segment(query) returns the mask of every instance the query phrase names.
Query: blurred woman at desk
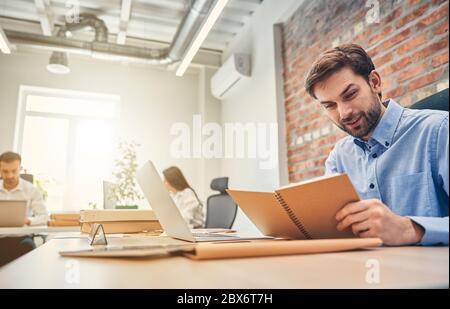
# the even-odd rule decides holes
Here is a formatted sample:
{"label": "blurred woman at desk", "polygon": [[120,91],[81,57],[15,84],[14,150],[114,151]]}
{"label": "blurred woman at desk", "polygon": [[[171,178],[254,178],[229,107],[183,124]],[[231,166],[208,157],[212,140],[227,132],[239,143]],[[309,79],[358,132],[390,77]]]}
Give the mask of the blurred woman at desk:
{"label": "blurred woman at desk", "polygon": [[196,193],[188,183],[180,169],[177,167],[173,166],[164,170],[163,173],[165,180],[165,184],[169,191],[174,201],[186,222],[188,223],[191,228],[204,228],[204,214],[203,205],[198,197]]}

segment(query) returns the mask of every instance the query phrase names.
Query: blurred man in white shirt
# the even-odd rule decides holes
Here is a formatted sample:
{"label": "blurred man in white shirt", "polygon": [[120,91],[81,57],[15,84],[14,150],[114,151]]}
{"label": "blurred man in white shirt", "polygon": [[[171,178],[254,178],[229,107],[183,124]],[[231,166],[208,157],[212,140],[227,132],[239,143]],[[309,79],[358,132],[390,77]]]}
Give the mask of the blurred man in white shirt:
{"label": "blurred man in white shirt", "polygon": [[[0,200],[27,200],[27,217],[24,223],[26,225],[45,225],[48,219],[48,215],[41,192],[32,184],[20,178],[21,162],[21,156],[13,152],[6,152],[0,155],[0,175],[2,179],[0,181]],[[30,235],[8,235],[6,236],[0,236],[0,266],[3,265],[35,248],[35,245]]]}

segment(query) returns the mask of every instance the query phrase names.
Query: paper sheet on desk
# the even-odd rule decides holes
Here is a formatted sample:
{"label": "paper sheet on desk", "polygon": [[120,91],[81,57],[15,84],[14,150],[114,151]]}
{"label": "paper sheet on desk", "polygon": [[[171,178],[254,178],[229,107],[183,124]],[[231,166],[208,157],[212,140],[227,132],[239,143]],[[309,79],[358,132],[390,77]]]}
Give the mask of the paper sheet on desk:
{"label": "paper sheet on desk", "polygon": [[158,236],[147,236],[144,234],[113,234],[119,237],[111,237],[108,234],[108,245],[94,246],[89,246],[87,242],[78,248],[59,252],[61,256],[80,257],[149,257],[166,255],[167,256],[181,253],[187,250],[193,250],[193,244],[168,237]]}
{"label": "paper sheet on desk", "polygon": [[139,246],[106,246],[70,251],[60,251],[59,254],[65,257],[110,257],[119,258],[142,257],[157,257],[164,256],[179,255],[185,252],[189,252],[193,250],[195,245],[189,244],[184,245],[161,245]]}

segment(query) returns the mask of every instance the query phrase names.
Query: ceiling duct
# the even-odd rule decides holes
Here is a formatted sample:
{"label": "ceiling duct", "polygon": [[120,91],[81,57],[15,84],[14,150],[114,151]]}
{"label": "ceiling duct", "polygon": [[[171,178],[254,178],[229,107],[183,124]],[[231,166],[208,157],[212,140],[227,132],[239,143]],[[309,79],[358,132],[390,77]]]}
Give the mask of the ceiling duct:
{"label": "ceiling duct", "polygon": [[[108,34],[108,30],[103,21],[94,15],[84,14],[80,14],[80,23],[76,24],[66,24],[61,26],[56,36],[47,36],[9,30],[4,30],[11,44],[13,44],[54,51],[85,55],[103,59],[144,63],[159,65],[169,64],[180,60],[183,56],[204,21],[210,13],[212,6],[218,0],[192,0],[187,11],[180,24],[169,48],[156,49],[152,49],[134,46],[116,44],[107,42]],[[95,39],[91,42],[71,39],[67,37],[73,32],[89,26],[93,28],[95,32]]]}

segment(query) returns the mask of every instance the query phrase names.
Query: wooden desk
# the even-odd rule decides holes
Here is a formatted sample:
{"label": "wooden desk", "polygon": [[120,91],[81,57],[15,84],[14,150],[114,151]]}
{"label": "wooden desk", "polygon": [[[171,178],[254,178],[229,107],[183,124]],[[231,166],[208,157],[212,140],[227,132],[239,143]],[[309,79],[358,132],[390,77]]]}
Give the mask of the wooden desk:
{"label": "wooden desk", "polygon": [[49,234],[56,233],[75,232],[80,231],[80,227],[51,227],[44,225],[40,226],[35,226],[13,227],[0,227],[0,235],[9,235],[24,234],[22,235],[31,234]]}
{"label": "wooden desk", "polygon": [[[236,259],[195,261],[182,257],[143,259],[64,258],[57,251],[80,248],[87,245],[87,239],[53,239],[42,246],[0,269],[0,288],[432,288],[449,286],[449,247],[403,247],[393,248],[383,247],[375,249],[337,253]],[[380,284],[370,284],[366,282],[367,260],[376,259],[380,266]],[[129,239],[128,244],[171,243],[182,242],[164,237],[150,237]],[[79,283],[69,278],[68,272],[79,271]],[[120,240],[111,239],[111,244]]]}

